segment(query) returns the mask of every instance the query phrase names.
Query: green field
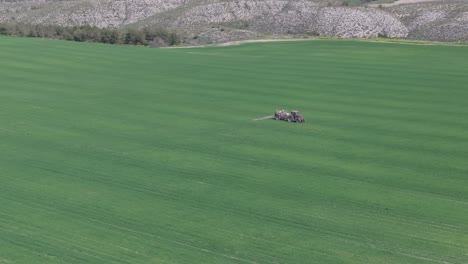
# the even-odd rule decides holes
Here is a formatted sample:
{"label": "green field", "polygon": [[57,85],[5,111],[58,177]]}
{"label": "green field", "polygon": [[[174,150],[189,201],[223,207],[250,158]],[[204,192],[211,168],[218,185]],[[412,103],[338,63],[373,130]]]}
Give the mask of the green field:
{"label": "green field", "polygon": [[[156,49],[34,39],[0,37],[0,264],[25,263],[179,263],[183,264],[260,263],[468,263],[468,47],[429,46],[330,40],[251,44],[237,46],[188,49]],[[304,125],[271,120],[256,121],[252,119],[271,114],[276,108],[299,109],[307,119]]]}

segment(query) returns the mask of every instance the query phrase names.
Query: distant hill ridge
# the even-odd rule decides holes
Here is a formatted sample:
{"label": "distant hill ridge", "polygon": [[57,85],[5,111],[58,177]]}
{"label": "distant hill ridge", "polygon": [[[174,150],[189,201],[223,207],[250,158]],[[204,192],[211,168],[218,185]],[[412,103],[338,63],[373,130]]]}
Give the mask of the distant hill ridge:
{"label": "distant hill ridge", "polygon": [[387,5],[391,0],[251,0],[84,0],[0,0],[0,22],[18,22],[38,24],[56,24],[65,26],[82,25],[87,24],[100,27],[141,27],[149,25],[156,25],[177,32],[192,44],[232,41],[259,37],[266,35],[306,34],[339,37],[374,37],[379,36],[446,41],[468,41],[468,1],[460,0],[398,0],[395,5]]}

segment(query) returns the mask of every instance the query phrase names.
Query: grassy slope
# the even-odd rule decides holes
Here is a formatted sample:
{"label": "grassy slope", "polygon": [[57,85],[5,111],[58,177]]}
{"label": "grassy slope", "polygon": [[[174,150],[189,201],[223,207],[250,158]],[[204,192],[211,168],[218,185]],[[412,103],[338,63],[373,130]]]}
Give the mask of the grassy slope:
{"label": "grassy slope", "polygon": [[[197,49],[155,49],[1,37],[0,45],[0,263],[434,263],[464,263],[468,257],[468,133],[467,47],[418,46],[346,41],[317,41],[253,44],[239,46]],[[253,122],[253,118],[265,116],[280,107],[301,109],[308,123],[300,125],[271,121]]]}

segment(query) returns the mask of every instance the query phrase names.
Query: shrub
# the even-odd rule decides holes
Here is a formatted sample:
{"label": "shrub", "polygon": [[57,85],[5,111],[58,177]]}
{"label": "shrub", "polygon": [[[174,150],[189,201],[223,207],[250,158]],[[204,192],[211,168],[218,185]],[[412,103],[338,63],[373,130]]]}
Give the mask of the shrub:
{"label": "shrub", "polygon": [[148,45],[153,46],[164,46],[180,44],[181,40],[177,34],[157,27],[148,27],[140,29],[134,28],[119,29],[113,28],[100,28],[87,25],[83,26],[65,27],[54,25],[37,25],[18,23],[0,23],[0,35],[9,35],[29,37],[51,38],[83,42],[96,42],[110,44]]}

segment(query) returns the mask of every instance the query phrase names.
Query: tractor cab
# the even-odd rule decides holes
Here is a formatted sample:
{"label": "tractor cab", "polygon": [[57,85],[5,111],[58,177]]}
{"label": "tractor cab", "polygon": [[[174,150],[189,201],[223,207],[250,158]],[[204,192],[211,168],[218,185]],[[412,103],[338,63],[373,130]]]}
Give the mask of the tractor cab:
{"label": "tractor cab", "polygon": [[291,113],[289,117],[288,118],[288,122],[292,122],[301,123],[305,122],[304,118],[303,117],[300,113],[299,111],[295,110],[293,111],[291,111]]}
{"label": "tractor cab", "polygon": [[300,111],[295,110],[293,111],[291,111],[291,115],[295,118],[299,117],[302,115],[298,112]]}

